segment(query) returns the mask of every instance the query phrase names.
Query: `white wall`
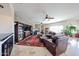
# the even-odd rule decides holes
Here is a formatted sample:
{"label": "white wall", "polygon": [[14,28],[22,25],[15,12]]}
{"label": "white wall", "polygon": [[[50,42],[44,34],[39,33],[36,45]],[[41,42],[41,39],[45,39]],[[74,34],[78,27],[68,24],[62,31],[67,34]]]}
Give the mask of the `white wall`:
{"label": "white wall", "polygon": [[[9,12],[6,14],[1,14],[2,12],[0,10],[0,33],[14,33],[14,10],[12,9],[7,9],[5,8],[3,9],[4,13]],[[8,5],[6,3],[5,7],[7,5],[7,7],[11,7],[10,8],[12,7],[8,4]],[[12,13],[11,14],[9,17],[8,13]],[[3,5],[4,7],[4,4]]]}
{"label": "white wall", "polygon": [[13,33],[13,23],[12,18],[4,15],[0,15],[0,33]]}
{"label": "white wall", "polygon": [[69,24],[73,24],[79,26],[79,20],[75,19],[77,20],[70,19],[68,20],[67,20],[55,23],[49,24],[46,25],[46,27],[54,26],[61,25],[65,26]]}

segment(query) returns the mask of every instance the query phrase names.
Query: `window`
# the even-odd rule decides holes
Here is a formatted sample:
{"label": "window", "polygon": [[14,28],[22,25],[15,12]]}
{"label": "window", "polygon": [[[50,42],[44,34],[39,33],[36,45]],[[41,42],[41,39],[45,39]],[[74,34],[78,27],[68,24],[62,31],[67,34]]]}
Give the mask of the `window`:
{"label": "window", "polygon": [[63,26],[61,25],[59,26],[50,26],[49,29],[50,31],[58,33],[62,32],[63,28]]}

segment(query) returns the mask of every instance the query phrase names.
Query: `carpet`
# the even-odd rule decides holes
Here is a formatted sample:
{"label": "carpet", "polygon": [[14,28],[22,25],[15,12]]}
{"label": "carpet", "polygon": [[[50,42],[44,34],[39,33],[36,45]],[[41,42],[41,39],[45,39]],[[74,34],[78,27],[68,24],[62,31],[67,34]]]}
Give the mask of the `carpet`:
{"label": "carpet", "polygon": [[43,44],[37,36],[31,36],[31,37],[27,39],[25,38],[24,40],[20,41],[17,43],[18,45],[31,46],[44,47],[44,45]]}

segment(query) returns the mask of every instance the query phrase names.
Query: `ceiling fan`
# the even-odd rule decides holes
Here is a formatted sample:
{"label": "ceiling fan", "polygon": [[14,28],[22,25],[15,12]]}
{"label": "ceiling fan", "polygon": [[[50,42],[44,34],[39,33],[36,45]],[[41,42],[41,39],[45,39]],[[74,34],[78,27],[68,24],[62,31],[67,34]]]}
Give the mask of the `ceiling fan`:
{"label": "ceiling fan", "polygon": [[47,22],[53,20],[55,18],[51,16],[50,17],[47,13],[43,18],[43,21],[41,23],[42,25],[45,20]]}
{"label": "ceiling fan", "polygon": [[0,5],[0,8],[4,8],[4,6],[2,5]]}
{"label": "ceiling fan", "polygon": [[49,21],[53,20],[55,18],[53,16],[49,16],[48,11],[47,13],[46,9],[44,9],[43,12],[42,16],[44,16],[40,18],[42,18],[41,24],[46,23]]}
{"label": "ceiling fan", "polygon": [[45,19],[51,20],[49,19],[53,19],[55,18],[47,15],[49,14],[46,14]]}

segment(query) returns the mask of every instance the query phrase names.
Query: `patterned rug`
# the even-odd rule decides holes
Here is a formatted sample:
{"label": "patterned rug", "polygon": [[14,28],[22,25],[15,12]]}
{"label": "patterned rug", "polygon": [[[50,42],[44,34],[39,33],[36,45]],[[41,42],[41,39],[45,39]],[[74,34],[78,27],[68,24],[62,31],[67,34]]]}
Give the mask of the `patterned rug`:
{"label": "patterned rug", "polygon": [[33,36],[27,39],[25,38],[24,40],[20,41],[17,43],[18,45],[31,46],[44,47],[44,45],[43,44],[37,36]]}

